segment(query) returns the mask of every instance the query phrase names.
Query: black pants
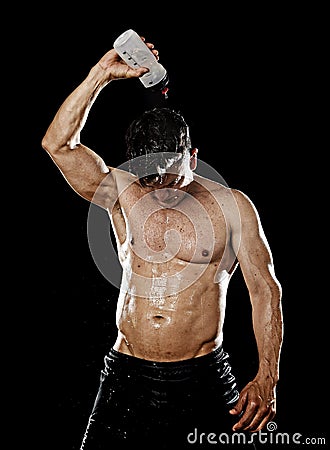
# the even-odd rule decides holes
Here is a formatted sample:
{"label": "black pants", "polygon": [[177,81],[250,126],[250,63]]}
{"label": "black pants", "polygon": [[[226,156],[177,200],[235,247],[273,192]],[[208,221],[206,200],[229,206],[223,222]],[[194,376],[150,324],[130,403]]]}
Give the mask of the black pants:
{"label": "black pants", "polygon": [[[178,362],[154,362],[122,354],[112,349],[105,358],[105,367],[102,371],[99,390],[80,450],[136,449],[138,445],[141,449],[151,448],[157,449],[188,448],[192,449],[199,446],[201,434],[230,432],[235,419],[227,411],[238,401],[238,392],[228,359],[228,354],[221,347],[207,355]],[[213,444],[208,448],[214,448]]]}

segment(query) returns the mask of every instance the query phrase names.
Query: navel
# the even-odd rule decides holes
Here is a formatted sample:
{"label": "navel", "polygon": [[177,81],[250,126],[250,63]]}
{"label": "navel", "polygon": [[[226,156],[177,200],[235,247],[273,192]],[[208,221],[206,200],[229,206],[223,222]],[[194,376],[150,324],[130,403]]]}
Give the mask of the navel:
{"label": "navel", "polygon": [[209,255],[209,251],[205,249],[202,251],[202,256],[207,257]]}
{"label": "navel", "polygon": [[154,320],[159,321],[165,320],[165,317],[161,315],[157,314],[158,315],[154,315],[153,318]]}

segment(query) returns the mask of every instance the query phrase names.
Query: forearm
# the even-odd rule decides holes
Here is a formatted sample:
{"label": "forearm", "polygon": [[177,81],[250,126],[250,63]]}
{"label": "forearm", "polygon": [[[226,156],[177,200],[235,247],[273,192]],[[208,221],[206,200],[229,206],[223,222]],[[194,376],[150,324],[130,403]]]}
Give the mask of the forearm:
{"label": "forearm", "polygon": [[275,387],[279,378],[279,365],[280,355],[283,337],[283,321],[281,303],[281,290],[279,286],[276,286],[263,296],[253,300],[253,326],[258,350],[259,360],[259,367],[257,377],[267,380]]}
{"label": "forearm", "polygon": [[48,129],[43,139],[42,146],[50,153],[56,153],[57,151],[74,148],[80,142],[80,133],[85,123],[90,110],[97,96],[100,92],[110,81],[109,76],[105,70],[97,63],[90,71],[88,75],[85,79],[67,98],[60,107]]}

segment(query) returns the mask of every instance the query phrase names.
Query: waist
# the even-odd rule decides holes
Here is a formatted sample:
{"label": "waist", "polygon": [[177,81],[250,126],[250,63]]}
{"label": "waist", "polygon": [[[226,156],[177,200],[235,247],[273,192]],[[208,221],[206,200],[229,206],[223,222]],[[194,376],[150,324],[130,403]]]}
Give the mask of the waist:
{"label": "waist", "polygon": [[125,370],[131,374],[137,373],[141,377],[162,380],[176,380],[185,378],[189,378],[203,374],[215,368],[219,374],[222,366],[224,371],[227,364],[228,355],[220,345],[218,348],[202,356],[176,361],[163,362],[147,360],[119,352],[112,348],[105,357],[105,369],[106,371],[113,366],[120,366],[121,370]]}

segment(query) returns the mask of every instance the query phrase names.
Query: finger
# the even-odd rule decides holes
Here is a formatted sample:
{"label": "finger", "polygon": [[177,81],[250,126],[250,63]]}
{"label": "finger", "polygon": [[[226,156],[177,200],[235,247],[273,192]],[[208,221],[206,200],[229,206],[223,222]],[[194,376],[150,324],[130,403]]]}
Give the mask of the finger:
{"label": "finger", "polygon": [[258,413],[252,421],[250,425],[244,429],[244,430],[252,432],[257,432],[263,429],[266,425],[274,416],[273,412],[272,411],[268,411],[268,413]]}
{"label": "finger", "polygon": [[[245,418],[250,423],[245,423],[244,430],[253,432],[261,430],[265,426],[266,422],[272,419],[275,415],[276,411],[275,406],[275,402],[271,402],[267,404],[258,405],[256,402],[256,408],[254,408],[254,412],[250,411],[253,413],[253,416],[249,415]],[[255,402],[250,402],[253,403]]]}
{"label": "finger", "polygon": [[145,43],[149,49],[152,49],[150,50],[154,49],[154,44],[148,42],[146,43]]}
{"label": "finger", "polygon": [[[251,428],[253,428],[252,432],[259,431],[265,427],[268,422],[272,420],[275,416],[276,414],[276,410],[272,403],[271,405],[270,404],[267,408],[265,415],[261,415],[260,419],[256,417],[256,419],[257,419],[255,423],[251,422]],[[259,426],[258,424],[259,421]]]}
{"label": "finger", "polygon": [[235,431],[239,429],[244,429],[249,426],[253,419],[256,413],[257,409],[257,403],[253,401],[251,401],[246,409],[244,413],[241,417],[239,421],[235,424],[234,425],[232,429]]}
{"label": "finger", "polygon": [[158,59],[159,61],[159,54],[158,50],[152,50],[152,52],[154,55],[157,61]]}
{"label": "finger", "polygon": [[238,415],[236,414],[241,414],[245,406],[247,401],[247,397],[246,394],[241,394],[236,404],[229,412],[231,414]]}
{"label": "finger", "polygon": [[144,36],[140,36],[140,37],[142,40],[146,45],[152,52],[158,61],[159,57],[159,51],[155,49],[154,48],[154,44],[149,42],[146,42],[145,38]]}

